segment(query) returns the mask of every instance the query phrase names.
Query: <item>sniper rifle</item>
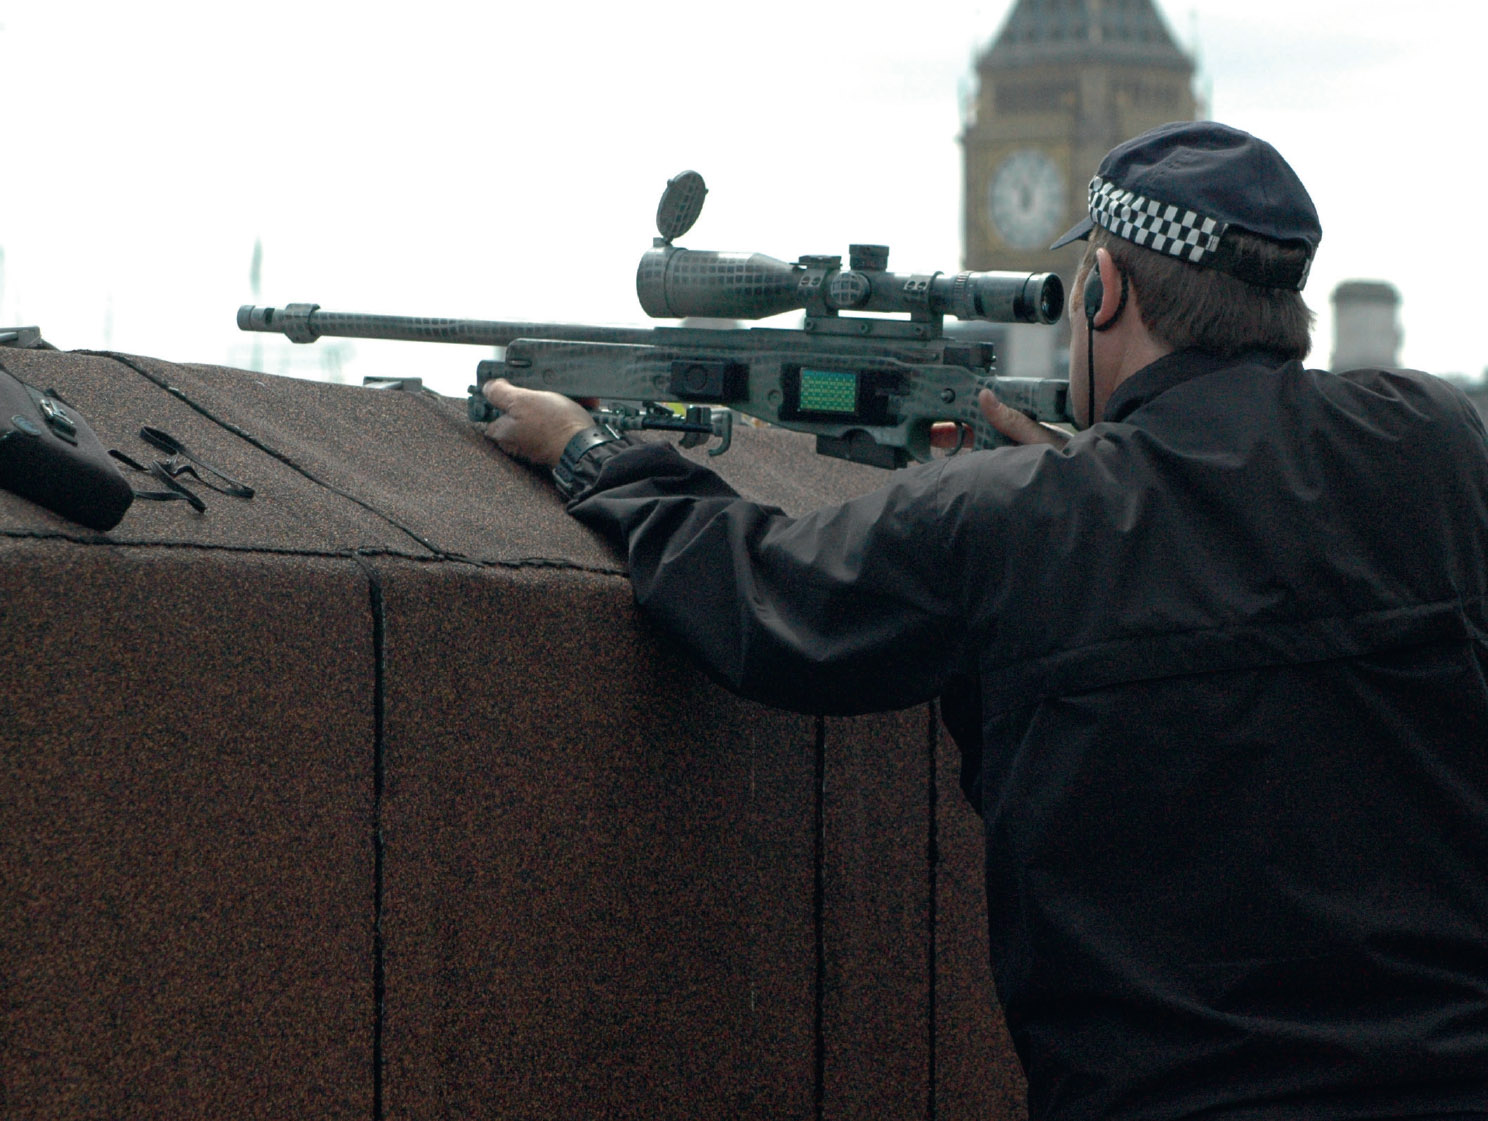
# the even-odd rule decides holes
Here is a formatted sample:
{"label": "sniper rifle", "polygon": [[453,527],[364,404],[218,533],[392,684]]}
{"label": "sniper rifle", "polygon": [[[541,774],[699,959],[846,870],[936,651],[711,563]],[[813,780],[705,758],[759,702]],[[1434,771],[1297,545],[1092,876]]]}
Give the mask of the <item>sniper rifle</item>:
{"label": "sniper rifle", "polygon": [[[722,454],[731,442],[732,409],[778,426],[816,434],[819,453],[890,469],[931,458],[931,425],[950,421],[959,426],[962,447],[989,448],[1004,441],[979,413],[977,391],[989,387],[1002,401],[1042,422],[1069,421],[1067,380],[998,376],[992,343],[947,335],[943,318],[1050,325],[1062,314],[1065,292],[1055,273],[963,272],[955,275],[890,273],[886,246],[852,245],[847,269],[838,256],[804,256],[792,264],[760,254],[686,250],[673,243],[696,222],[707,190],[701,176],[689,170],[669,181],[657,211],[658,236],[640,261],[636,282],[641,307],[653,318],[757,319],[797,309],[805,313],[800,329],[687,326],[636,328],[409,317],[326,312],[315,304],[240,308],[236,319],[241,330],[279,332],[303,344],[324,336],[445,342],[504,348],[501,358],[479,362],[468,402],[468,417],[479,424],[498,416],[479,391],[491,377],[601,403],[594,416],[615,428],[679,430],[687,447],[711,442],[709,454]],[[662,402],[684,405],[681,417]]]}

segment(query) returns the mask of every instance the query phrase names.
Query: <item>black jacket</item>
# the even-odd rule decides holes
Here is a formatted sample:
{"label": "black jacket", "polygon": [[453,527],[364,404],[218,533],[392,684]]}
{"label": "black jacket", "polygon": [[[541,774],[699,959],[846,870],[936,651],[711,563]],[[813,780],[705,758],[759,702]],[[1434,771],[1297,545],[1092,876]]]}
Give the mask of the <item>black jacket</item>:
{"label": "black jacket", "polygon": [[1188,352],[1168,356],[1132,377],[1111,398],[1106,421],[1057,450],[1034,446],[963,455],[899,473],[880,492],[797,519],[738,498],[716,476],[661,447],[604,450],[597,480],[571,510],[626,545],[638,600],[732,690],[781,707],[840,713],[899,707],[947,694],[947,718],[966,754],[965,787],[985,819],[991,956],[1004,1011],[1027,1074],[1033,1118],[1222,1117],[1379,1117],[1488,1109],[1488,453],[1482,423],[1463,394],[1424,374],[1369,369],[1340,375]]}

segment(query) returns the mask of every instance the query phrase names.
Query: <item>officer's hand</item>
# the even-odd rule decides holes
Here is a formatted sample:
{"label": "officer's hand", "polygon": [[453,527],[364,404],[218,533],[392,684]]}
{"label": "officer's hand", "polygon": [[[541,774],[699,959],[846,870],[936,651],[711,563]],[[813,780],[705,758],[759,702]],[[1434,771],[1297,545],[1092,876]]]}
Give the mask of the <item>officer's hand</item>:
{"label": "officer's hand", "polygon": [[990,389],[982,389],[978,396],[978,405],[983,415],[994,428],[1012,443],[1021,444],[1045,443],[1061,448],[1068,442],[1069,436],[1063,430],[1037,421],[1001,402]]}
{"label": "officer's hand", "polygon": [[[979,392],[978,403],[981,412],[995,430],[1014,444],[1047,443],[1061,448],[1068,441],[1068,434],[1061,429],[1038,422],[999,401],[991,390],[984,389]],[[959,422],[938,422],[931,425],[930,443],[933,448],[958,449],[969,442],[969,427]]]}
{"label": "officer's hand", "polygon": [[502,414],[487,426],[486,433],[506,453],[541,466],[555,467],[572,436],[593,426],[594,422],[589,412],[577,402],[560,394],[516,387],[502,377],[484,383],[483,396]]}

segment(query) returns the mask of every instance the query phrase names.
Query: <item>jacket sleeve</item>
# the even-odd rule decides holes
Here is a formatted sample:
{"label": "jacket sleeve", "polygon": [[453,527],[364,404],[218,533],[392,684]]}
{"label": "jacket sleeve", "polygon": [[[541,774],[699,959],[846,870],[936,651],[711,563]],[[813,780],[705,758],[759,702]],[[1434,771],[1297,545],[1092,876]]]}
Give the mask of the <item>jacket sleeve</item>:
{"label": "jacket sleeve", "polygon": [[677,637],[724,687],[756,701],[801,712],[847,714],[903,708],[935,697],[961,655],[966,628],[955,592],[948,528],[942,524],[935,466],[896,472],[894,483],[872,494],[798,518],[742,498],[713,472],[678,455],[669,445],[651,444],[615,450],[600,464],[597,479],[568,508],[581,522],[605,534],[626,552],[637,601],[650,618]]}

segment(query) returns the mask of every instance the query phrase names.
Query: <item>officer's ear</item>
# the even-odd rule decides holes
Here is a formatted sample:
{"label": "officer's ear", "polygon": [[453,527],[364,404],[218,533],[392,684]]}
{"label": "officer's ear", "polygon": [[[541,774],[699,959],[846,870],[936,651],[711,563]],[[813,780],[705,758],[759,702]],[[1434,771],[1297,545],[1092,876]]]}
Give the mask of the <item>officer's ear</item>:
{"label": "officer's ear", "polygon": [[1100,248],[1096,250],[1094,266],[1088,274],[1083,293],[1084,312],[1090,328],[1096,331],[1107,330],[1116,324],[1125,308],[1129,292],[1127,275],[1118,266],[1107,249]]}

